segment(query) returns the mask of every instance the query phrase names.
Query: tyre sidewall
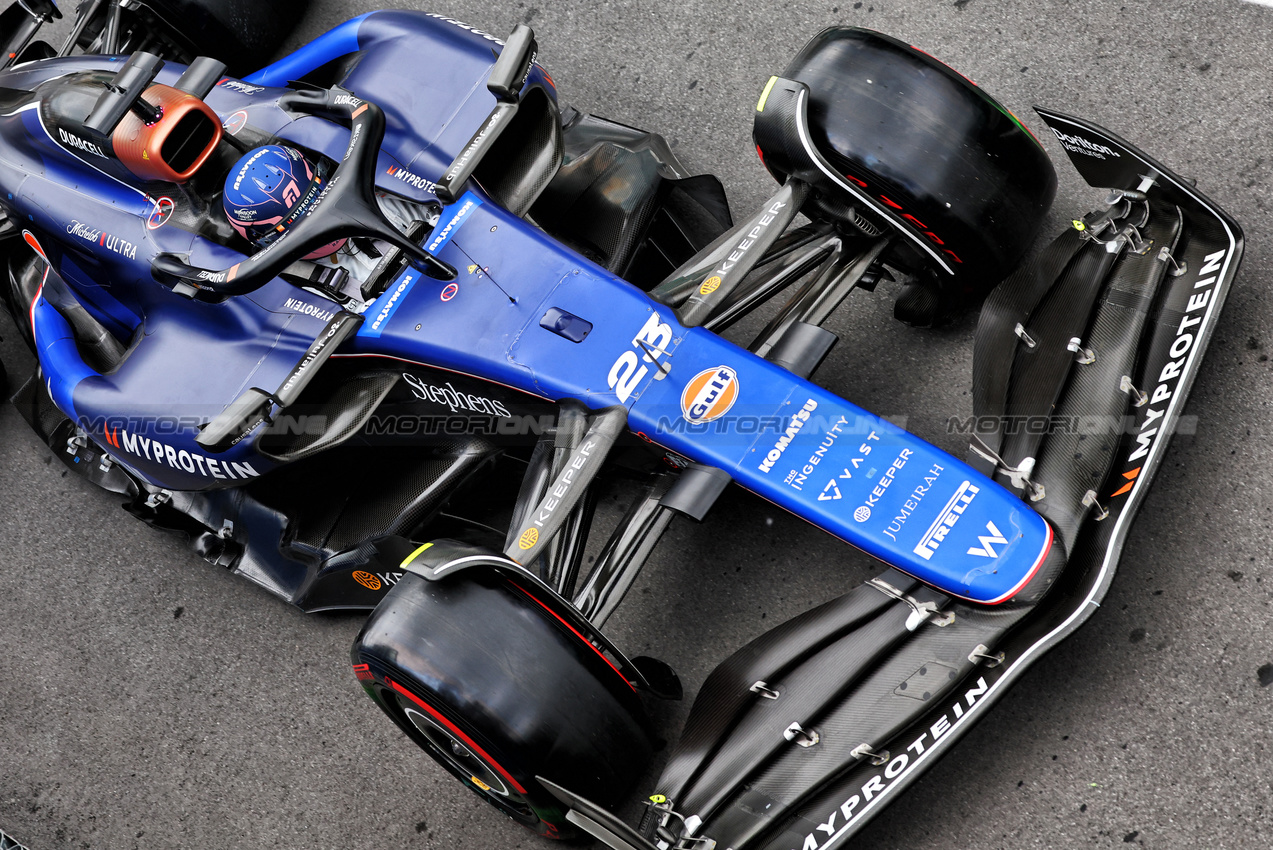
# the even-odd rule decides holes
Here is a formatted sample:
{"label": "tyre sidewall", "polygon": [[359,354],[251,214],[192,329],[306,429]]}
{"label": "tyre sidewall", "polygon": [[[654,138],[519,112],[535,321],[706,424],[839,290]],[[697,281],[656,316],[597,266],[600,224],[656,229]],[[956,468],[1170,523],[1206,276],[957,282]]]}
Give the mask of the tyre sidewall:
{"label": "tyre sidewall", "polygon": [[[406,734],[474,792],[538,834],[562,838],[573,832],[558,801],[534,779],[540,774],[605,805],[617,802],[641,773],[650,755],[648,721],[637,694],[591,645],[560,622],[520,586],[491,571],[478,568],[436,583],[408,573],[384,598],[354,643],[353,664],[368,666],[359,674],[369,695]],[[407,707],[448,730],[449,736],[494,769],[520,799],[516,805],[504,805],[503,800],[439,749],[408,716]]]}

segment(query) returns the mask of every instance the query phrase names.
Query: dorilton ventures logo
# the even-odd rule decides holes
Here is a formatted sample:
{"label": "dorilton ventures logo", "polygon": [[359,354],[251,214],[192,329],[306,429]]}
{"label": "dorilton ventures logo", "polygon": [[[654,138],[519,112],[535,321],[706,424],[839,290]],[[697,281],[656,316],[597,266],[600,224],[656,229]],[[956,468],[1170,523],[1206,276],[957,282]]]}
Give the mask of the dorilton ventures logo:
{"label": "dorilton ventures logo", "polygon": [[1102,159],[1111,158],[1121,158],[1120,154],[1108,146],[1094,142],[1076,134],[1066,134],[1055,128],[1051,128],[1066,150]]}

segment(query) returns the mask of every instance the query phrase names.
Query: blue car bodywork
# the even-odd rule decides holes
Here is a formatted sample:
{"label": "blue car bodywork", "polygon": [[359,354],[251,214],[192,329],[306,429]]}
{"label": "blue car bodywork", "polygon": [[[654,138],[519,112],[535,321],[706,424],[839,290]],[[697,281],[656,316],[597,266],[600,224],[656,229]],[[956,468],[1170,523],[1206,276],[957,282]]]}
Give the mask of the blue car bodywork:
{"label": "blue car bodywork", "polygon": [[[460,200],[445,207],[424,247],[460,272],[453,285],[432,280],[409,266],[367,307],[358,333],[334,357],[407,361],[472,376],[553,401],[577,399],[593,410],[624,404],[631,431],[692,461],[724,470],[740,485],[844,540],[952,595],[984,603],[1004,602],[1022,589],[1044,561],[1052,542],[1051,528],[1013,493],[916,437],[702,329],[682,327],[673,311],[499,206],[474,183]],[[192,264],[220,268],[242,259],[235,250],[172,225],[154,226],[157,198],[94,167],[92,154],[68,148],[44,129],[38,104],[26,104],[0,119],[23,124],[21,131],[0,125],[0,158],[7,166],[6,204],[48,258],[49,268],[131,351],[113,374],[101,375],[84,364],[65,319],[41,296],[30,307],[42,372],[57,406],[131,471],[155,486],[179,492],[224,487],[267,474],[280,463],[260,453],[254,433],[215,457],[194,442],[201,426],[251,386],[279,386],[339,305],[277,279],[250,294],[211,304],[180,297],[151,279],[149,260],[158,252],[186,255]],[[228,126],[246,124],[338,159],[348,133],[317,116],[294,117],[276,106],[276,85],[357,50],[361,59],[343,85],[386,108],[388,126],[377,166],[377,188],[420,202],[437,201],[430,188],[495,102],[483,85],[495,58],[491,38],[437,17],[389,11],[356,18],[282,61],[242,81],[225,79],[206,100]],[[68,72],[112,68],[112,58],[67,59],[9,73],[8,86],[30,88]],[[553,310],[592,325],[580,339],[545,326]],[[552,87],[536,65],[526,86]],[[182,68],[168,67],[158,81],[174,81]]]}

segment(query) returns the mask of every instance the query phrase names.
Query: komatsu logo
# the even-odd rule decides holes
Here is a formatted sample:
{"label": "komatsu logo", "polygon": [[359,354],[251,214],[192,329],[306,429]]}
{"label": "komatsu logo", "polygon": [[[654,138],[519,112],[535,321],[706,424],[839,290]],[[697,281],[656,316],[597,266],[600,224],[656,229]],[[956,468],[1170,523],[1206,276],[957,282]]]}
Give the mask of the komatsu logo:
{"label": "komatsu logo", "polygon": [[1105,159],[1109,157],[1119,158],[1122,156],[1118,152],[1107,146],[1093,142],[1079,135],[1068,135],[1055,128],[1051,129],[1067,151],[1084,154],[1100,159]]}
{"label": "komatsu logo", "polygon": [[969,506],[979,491],[978,487],[965,479],[914,548],[914,553],[929,561],[932,556]]}
{"label": "komatsu logo", "polygon": [[427,248],[430,253],[435,253],[448,242],[453,234],[464,222],[469,213],[478,206],[473,199],[467,199],[461,206],[444,228],[432,239]]}
{"label": "komatsu logo", "polygon": [[395,311],[399,301],[410,289],[414,281],[414,276],[409,274],[401,281],[376,316],[371,325],[373,330],[379,331]]}
{"label": "komatsu logo", "polygon": [[263,148],[258,151],[240,168],[233,185],[235,190],[239,190],[242,182],[245,178],[252,165],[260,158],[270,152],[268,148]]}
{"label": "komatsu logo", "polygon": [[994,547],[998,545],[1006,545],[1008,541],[993,522],[987,521],[986,526],[987,534],[978,536],[981,547],[971,547],[967,550],[967,554],[997,559],[998,553]]}
{"label": "komatsu logo", "polygon": [[771,471],[774,464],[780,460],[783,453],[808,420],[812,411],[818,407],[816,400],[810,398],[800,410],[792,416],[786,429],[758,467],[760,471],[767,473]]}

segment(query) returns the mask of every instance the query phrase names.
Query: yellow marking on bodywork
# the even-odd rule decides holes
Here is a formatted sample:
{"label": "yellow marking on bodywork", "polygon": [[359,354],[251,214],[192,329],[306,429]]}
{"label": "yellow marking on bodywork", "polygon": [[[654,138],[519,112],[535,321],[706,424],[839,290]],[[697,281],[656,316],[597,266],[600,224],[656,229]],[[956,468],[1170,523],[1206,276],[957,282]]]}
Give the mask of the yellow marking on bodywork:
{"label": "yellow marking on bodywork", "polygon": [[404,569],[421,554],[428,549],[432,547],[433,543],[426,543],[415,550],[401,562],[400,567]]}
{"label": "yellow marking on bodywork", "polygon": [[764,88],[757,104],[756,111],[763,112],[767,99],[770,94],[772,89],[779,78],[776,76],[771,76]]}

